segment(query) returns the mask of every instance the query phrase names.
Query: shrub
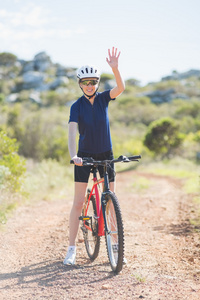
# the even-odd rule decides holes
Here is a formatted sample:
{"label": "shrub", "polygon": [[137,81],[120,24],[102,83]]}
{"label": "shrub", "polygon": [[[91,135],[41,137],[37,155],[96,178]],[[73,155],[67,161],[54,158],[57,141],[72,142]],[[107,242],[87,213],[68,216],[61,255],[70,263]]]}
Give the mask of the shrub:
{"label": "shrub", "polygon": [[32,112],[24,122],[23,125],[23,131],[21,131],[20,141],[20,154],[28,158],[32,158],[36,160],[40,161],[44,159],[50,158],[58,160],[69,160],[68,152],[67,125],[67,121],[63,121],[61,112],[58,112],[52,109],[49,110],[45,109],[34,112]]}
{"label": "shrub", "polygon": [[1,184],[5,182],[5,178],[6,180],[6,185],[9,189],[14,191],[16,192],[20,190],[23,182],[23,177],[25,173],[26,170],[25,165],[25,160],[19,156],[17,152],[18,150],[18,146],[15,139],[12,139],[8,137],[4,131],[0,131],[0,155],[1,177]]}
{"label": "shrub", "polygon": [[0,65],[9,66],[13,65],[16,62],[17,58],[15,55],[7,52],[2,52],[4,53],[0,53]]}
{"label": "shrub", "polygon": [[182,105],[177,108],[176,113],[177,117],[181,117],[190,115],[191,117],[196,118],[200,115],[200,105],[199,100],[192,100],[194,101],[186,102],[182,102]]}
{"label": "shrub", "polygon": [[101,76],[101,80],[100,78],[101,83],[104,83],[108,80],[113,80],[114,79],[114,75],[109,73],[102,73]]}
{"label": "shrub", "polygon": [[1,92],[0,94],[0,104],[4,103],[5,99],[5,97]]}
{"label": "shrub", "polygon": [[200,142],[200,129],[199,132],[198,130],[194,136],[194,141],[199,142]]}
{"label": "shrub", "polygon": [[169,156],[173,151],[175,149],[180,146],[181,142],[182,144],[183,137],[184,136],[179,133],[179,129],[178,125],[173,119],[169,118],[163,118],[153,122],[150,124],[147,132],[144,139],[144,144],[148,149],[156,154],[160,154],[164,156]]}

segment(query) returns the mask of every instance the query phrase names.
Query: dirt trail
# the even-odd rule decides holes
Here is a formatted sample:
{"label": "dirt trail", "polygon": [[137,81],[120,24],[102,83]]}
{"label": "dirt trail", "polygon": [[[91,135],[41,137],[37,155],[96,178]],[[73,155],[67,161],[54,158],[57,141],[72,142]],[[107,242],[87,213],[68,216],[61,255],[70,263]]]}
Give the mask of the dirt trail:
{"label": "dirt trail", "polygon": [[[20,207],[8,222],[3,232],[0,232],[0,299],[18,300],[47,299],[57,300],[89,298],[98,299],[142,299],[195,300],[200,299],[200,235],[189,223],[188,219],[193,216],[192,195],[185,195],[178,180],[139,173],[134,171],[117,174],[117,193],[121,206],[123,215],[125,232],[125,253],[128,263],[118,276],[114,276],[108,263],[104,237],[102,239],[99,257],[92,263],[88,260],[80,231],[79,235],[77,266],[64,266],[62,262],[67,250],[68,220],[68,212],[72,203],[72,198],[49,202],[40,202],[34,205]],[[135,193],[132,186],[135,176],[145,177],[153,182],[148,189],[142,190]]]}

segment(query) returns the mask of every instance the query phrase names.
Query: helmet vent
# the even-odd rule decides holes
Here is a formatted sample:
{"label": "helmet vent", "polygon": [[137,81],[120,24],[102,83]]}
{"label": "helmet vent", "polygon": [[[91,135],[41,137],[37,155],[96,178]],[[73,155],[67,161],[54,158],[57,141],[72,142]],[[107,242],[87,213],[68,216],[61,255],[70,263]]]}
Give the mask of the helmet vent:
{"label": "helmet vent", "polygon": [[77,77],[80,79],[86,78],[90,78],[94,77],[98,79],[100,78],[100,74],[98,70],[95,66],[91,65],[85,65],[87,66],[82,66],[81,68],[77,70]]}

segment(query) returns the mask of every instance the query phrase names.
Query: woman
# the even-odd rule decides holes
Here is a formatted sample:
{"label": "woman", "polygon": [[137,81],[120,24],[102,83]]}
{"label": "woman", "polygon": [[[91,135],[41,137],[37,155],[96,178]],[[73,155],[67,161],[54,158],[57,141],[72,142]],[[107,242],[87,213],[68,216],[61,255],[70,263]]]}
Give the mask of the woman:
{"label": "woman", "polygon": [[[69,226],[69,245],[67,254],[63,264],[75,264],[76,256],[76,251],[75,240],[77,235],[79,224],[79,219],[84,201],[88,180],[90,173],[90,167],[81,167],[83,157],[92,157],[97,160],[111,159],[113,158],[112,149],[112,144],[110,134],[108,114],[108,104],[123,92],[125,88],[125,84],[121,77],[118,67],[118,63],[120,52],[118,53],[117,48],[112,47],[112,51],[108,50],[108,58],[105,59],[112,69],[116,81],[116,85],[113,89],[105,91],[101,93],[97,93],[100,77],[98,70],[92,66],[84,66],[78,70],[77,75],[79,81],[79,85],[82,90],[84,95],[75,102],[71,107],[69,122],[69,130],[68,145],[71,158],[74,162],[75,166],[74,172],[75,182],[75,189],[74,200],[70,215]],[[110,189],[114,192],[114,173],[112,169],[109,170]],[[79,141],[78,154],[76,148],[76,140],[77,128],[79,131]],[[102,169],[99,169],[100,175],[102,174]]]}

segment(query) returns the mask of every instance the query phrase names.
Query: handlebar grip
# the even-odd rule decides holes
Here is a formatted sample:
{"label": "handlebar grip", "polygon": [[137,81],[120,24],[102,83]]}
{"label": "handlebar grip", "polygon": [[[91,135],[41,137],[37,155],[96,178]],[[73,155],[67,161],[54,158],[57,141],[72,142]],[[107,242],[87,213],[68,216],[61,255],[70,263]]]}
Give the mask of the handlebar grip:
{"label": "handlebar grip", "polygon": [[134,156],[128,157],[129,160],[141,159],[141,155],[136,155]]}

